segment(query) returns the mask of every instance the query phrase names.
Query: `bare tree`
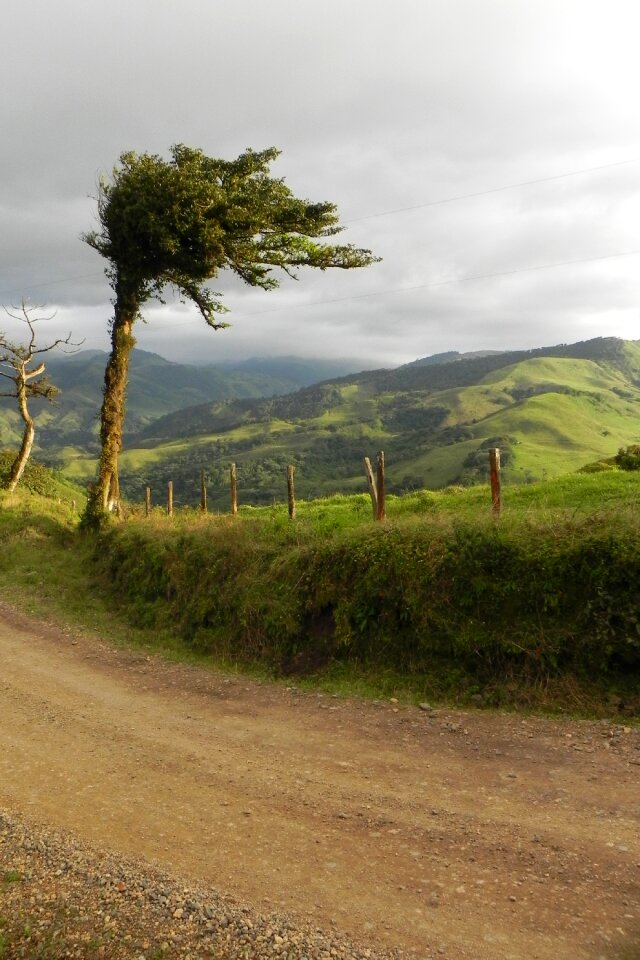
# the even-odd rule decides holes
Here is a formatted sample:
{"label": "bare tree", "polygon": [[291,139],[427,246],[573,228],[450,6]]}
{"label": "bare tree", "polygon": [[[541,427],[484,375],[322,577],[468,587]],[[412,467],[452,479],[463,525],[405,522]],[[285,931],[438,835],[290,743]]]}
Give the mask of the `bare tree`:
{"label": "bare tree", "polygon": [[19,412],[25,425],[20,449],[12,466],[5,486],[10,492],[14,491],[21,478],[32,449],[35,435],[35,424],[28,408],[28,399],[40,396],[52,402],[59,390],[45,374],[45,363],[40,356],[56,348],[67,346],[77,349],[83,341],[74,344],[69,333],[68,338],[61,338],[44,347],[36,347],[35,324],[41,320],[51,320],[55,314],[45,317],[34,317],[34,313],[43,308],[38,306],[28,306],[23,299],[20,307],[4,308],[8,316],[25,324],[28,330],[28,340],[25,345],[11,342],[4,333],[0,332],[0,378],[13,384],[8,390],[0,390],[0,396],[17,399]]}

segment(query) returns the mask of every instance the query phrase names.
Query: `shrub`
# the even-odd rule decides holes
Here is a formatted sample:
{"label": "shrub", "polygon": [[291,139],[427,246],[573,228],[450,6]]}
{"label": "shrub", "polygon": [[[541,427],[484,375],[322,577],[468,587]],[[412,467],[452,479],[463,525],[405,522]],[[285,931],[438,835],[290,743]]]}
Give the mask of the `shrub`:
{"label": "shrub", "polygon": [[443,522],[429,514],[384,525],[336,529],[321,536],[308,527],[248,517],[234,522],[222,517],[185,525],[141,521],[103,531],[96,554],[100,567],[120,597],[127,596],[139,623],[175,628],[188,646],[241,660],[263,660],[276,667],[299,656],[315,663],[333,658],[404,670],[426,670],[439,660],[485,677],[518,672],[537,679],[555,672],[640,672],[640,523],[617,512],[608,515],[501,522],[475,521]]}
{"label": "shrub", "polygon": [[640,445],[631,445],[624,448],[620,448],[615,458],[616,464],[622,469],[630,471],[640,470]]}
{"label": "shrub", "polygon": [[[26,466],[19,486],[39,495],[50,497],[56,494],[56,482],[55,477],[51,469],[30,459]],[[11,467],[17,455],[17,451],[0,451],[0,487],[5,487],[8,481]]]}

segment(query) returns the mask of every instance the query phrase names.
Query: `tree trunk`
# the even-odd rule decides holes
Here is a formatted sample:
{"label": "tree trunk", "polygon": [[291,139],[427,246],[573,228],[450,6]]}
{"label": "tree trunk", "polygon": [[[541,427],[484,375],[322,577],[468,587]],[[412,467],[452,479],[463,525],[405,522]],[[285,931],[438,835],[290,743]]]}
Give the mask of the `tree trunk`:
{"label": "tree trunk", "polygon": [[204,469],[201,469],[201,489],[200,508],[202,512],[207,513],[207,489],[205,473]]}
{"label": "tree trunk", "polygon": [[125,413],[126,390],[130,353],[135,344],[132,330],[138,311],[138,304],[135,296],[117,291],[111,335],[112,350],[105,371],[100,433],[101,447],[98,478],[89,498],[86,517],[95,523],[110,510],[117,510],[118,504],[113,502],[112,495],[119,493],[118,475],[118,458],[122,443],[122,432]]}
{"label": "tree trunk", "polygon": [[492,499],[492,511],[495,517],[499,517],[501,510],[501,477],[500,454],[499,448],[492,448],[489,452],[491,493]]}
{"label": "tree trunk", "polygon": [[231,505],[231,515],[236,516],[238,511],[237,490],[237,473],[236,464],[232,463],[230,467],[230,483]]}
{"label": "tree trunk", "polygon": [[18,404],[21,416],[25,424],[25,428],[20,449],[18,455],[11,468],[7,488],[9,492],[14,492],[21,478],[32,449],[35,433],[34,422],[29,413],[27,408],[26,389],[25,385],[18,383]]}

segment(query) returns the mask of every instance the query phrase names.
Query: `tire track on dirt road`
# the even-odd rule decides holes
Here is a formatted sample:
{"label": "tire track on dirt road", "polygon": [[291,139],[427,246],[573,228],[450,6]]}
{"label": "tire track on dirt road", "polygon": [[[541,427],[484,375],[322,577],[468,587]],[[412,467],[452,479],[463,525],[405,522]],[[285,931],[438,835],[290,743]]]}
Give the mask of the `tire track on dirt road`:
{"label": "tire track on dirt road", "polygon": [[333,923],[360,942],[399,947],[422,958],[443,949],[447,958],[593,958],[640,927],[638,826],[640,822],[640,731],[636,728],[506,715],[433,711],[340,699],[169,663],[24,620],[4,610],[0,634],[0,805],[122,856],[133,856],[269,909],[315,918],[319,926]]}

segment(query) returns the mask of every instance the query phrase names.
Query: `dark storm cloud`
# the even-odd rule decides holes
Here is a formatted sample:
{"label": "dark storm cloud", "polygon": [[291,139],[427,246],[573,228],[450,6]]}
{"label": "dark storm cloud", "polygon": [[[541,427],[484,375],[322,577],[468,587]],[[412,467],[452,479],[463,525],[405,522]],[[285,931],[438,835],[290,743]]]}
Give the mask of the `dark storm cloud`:
{"label": "dark storm cloud", "polygon": [[[99,0],[7,1],[3,8],[6,42],[0,63],[3,96],[0,102],[0,302],[16,302],[22,296],[57,306],[60,327],[87,336],[87,346],[105,346],[110,294],[99,257],[78,239],[94,223],[96,182],[126,148],[164,153],[171,143],[184,142],[228,158],[247,147],[280,146],[284,153],[274,168],[300,196],[336,201],[346,223],[345,241],[369,247],[385,259],[367,272],[308,274],[270,294],[251,291],[223,276],[213,282],[232,309],[233,329],[213,336],[192,312],[174,303],[148,309],[149,325],[140,328],[139,345],[171,355],[219,357],[266,353],[337,353],[390,363],[441,350],[528,346],[603,334],[638,335],[638,260],[628,257],[530,272],[531,267],[640,249],[640,163],[607,166],[640,155],[639,117],[635,102],[640,76],[635,44],[640,18],[631,2],[583,0],[439,0],[426,4],[420,0],[327,0],[317,7],[281,0],[230,5],[206,0]],[[496,192],[498,188],[600,165],[603,169]],[[510,272],[511,276],[469,281],[473,275]],[[184,326],[179,346],[174,333],[176,319]]]}

